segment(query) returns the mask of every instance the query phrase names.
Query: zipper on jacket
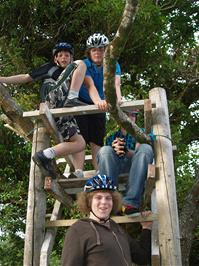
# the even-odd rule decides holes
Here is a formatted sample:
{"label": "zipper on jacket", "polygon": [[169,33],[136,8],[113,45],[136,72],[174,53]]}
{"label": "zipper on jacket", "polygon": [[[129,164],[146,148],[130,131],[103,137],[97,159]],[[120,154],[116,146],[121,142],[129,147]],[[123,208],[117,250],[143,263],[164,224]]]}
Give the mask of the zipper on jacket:
{"label": "zipper on jacket", "polygon": [[113,236],[114,236],[119,247],[121,251],[122,255],[124,259],[125,264],[128,266],[129,266],[129,265],[124,255],[124,250],[123,252],[122,246],[121,246],[117,236],[113,230],[112,232]]}

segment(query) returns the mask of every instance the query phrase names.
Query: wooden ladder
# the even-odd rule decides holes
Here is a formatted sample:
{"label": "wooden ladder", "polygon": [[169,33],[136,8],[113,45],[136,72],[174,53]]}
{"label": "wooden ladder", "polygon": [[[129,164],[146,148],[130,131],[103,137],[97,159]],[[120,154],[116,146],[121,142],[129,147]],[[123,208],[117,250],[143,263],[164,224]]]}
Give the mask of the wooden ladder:
{"label": "wooden ladder", "polygon": [[[178,217],[176,198],[174,169],[173,165],[172,148],[167,102],[165,90],[161,88],[154,88],[149,93],[149,99],[144,100],[124,102],[120,108],[124,110],[134,107],[139,109],[144,108],[144,115],[145,127],[147,134],[153,125],[153,128],[156,139],[154,146],[155,154],[155,165],[149,165],[147,183],[144,196],[143,207],[151,200],[151,207],[153,214],[146,218],[140,216],[132,218],[124,216],[117,216],[112,218],[119,223],[125,223],[140,222],[146,220],[153,221],[152,238],[152,265],[181,266],[181,256]],[[24,256],[24,266],[43,265],[49,265],[49,257],[53,247],[57,229],[60,226],[70,226],[77,220],[61,220],[62,207],[70,208],[73,202],[72,196],[81,190],[87,178],[91,177],[95,173],[92,171],[84,171],[84,178],[68,179],[64,177],[55,180],[50,177],[46,177],[44,181],[39,168],[31,160],[27,214]],[[23,116],[34,119],[35,128],[33,136],[32,155],[39,150],[50,146],[50,141],[49,134],[54,140],[56,144],[63,140],[56,128],[53,117],[72,114],[77,115],[81,115],[101,112],[94,106],[83,106],[79,107],[55,109],[49,110],[46,105],[42,103],[39,110],[24,113]],[[56,200],[50,220],[46,222],[46,192],[50,193]],[[128,177],[124,174],[118,177],[121,191]],[[70,168],[72,167],[71,158],[69,156],[59,161],[66,161]],[[91,159],[90,155],[87,159]]]}

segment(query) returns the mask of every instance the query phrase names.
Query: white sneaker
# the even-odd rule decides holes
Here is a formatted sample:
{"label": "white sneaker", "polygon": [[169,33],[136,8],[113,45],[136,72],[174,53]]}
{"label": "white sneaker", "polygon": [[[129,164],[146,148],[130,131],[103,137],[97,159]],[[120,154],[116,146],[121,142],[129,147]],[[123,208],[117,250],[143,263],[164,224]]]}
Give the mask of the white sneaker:
{"label": "white sneaker", "polygon": [[68,177],[69,178],[84,178],[84,175],[83,170],[79,169],[75,170],[75,172],[71,172]]}

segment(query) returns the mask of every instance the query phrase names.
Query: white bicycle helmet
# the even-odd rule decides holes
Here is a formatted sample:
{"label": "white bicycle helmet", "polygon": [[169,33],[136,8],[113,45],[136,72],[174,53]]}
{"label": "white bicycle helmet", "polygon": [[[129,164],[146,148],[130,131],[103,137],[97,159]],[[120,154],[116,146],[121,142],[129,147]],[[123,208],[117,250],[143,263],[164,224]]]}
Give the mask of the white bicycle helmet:
{"label": "white bicycle helmet", "polygon": [[94,33],[94,34],[90,36],[87,40],[86,44],[88,49],[91,48],[98,48],[107,46],[109,43],[109,41],[107,37],[103,34],[98,33]]}

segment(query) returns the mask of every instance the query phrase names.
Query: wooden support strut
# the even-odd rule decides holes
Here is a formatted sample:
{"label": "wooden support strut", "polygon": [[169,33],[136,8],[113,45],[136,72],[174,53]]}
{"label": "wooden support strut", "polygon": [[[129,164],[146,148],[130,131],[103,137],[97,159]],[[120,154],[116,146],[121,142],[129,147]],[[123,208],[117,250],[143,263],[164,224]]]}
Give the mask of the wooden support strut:
{"label": "wooden support strut", "polygon": [[45,177],[44,187],[45,191],[52,195],[55,198],[62,203],[67,207],[71,207],[72,203],[72,199],[64,190],[59,184],[57,181],[58,180],[54,180],[50,177]]}
{"label": "wooden support strut", "polygon": [[[54,228],[47,228],[41,250],[40,259],[40,266],[48,266],[49,264],[49,260],[50,254],[53,248],[53,243],[54,245],[55,238],[57,231],[58,228]],[[61,203],[57,200],[56,200],[50,220],[50,221],[54,221],[59,219],[61,218],[62,208]]]}

